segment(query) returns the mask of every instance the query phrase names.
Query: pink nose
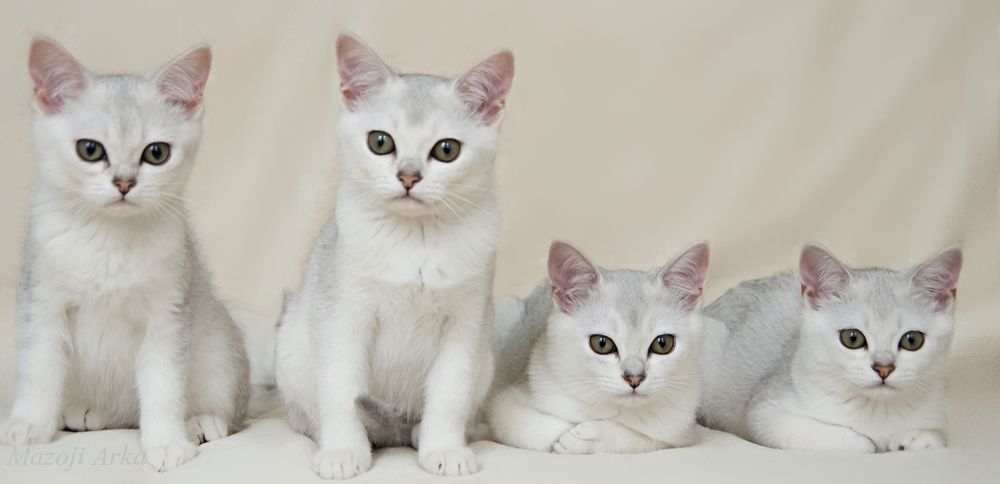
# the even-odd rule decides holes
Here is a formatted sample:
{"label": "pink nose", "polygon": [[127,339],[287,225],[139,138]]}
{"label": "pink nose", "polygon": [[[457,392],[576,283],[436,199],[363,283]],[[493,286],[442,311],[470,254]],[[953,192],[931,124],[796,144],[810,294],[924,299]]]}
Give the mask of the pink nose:
{"label": "pink nose", "polygon": [[634,389],[638,387],[645,379],[644,373],[639,375],[623,375],[623,379]]}
{"label": "pink nose", "polygon": [[880,365],[876,364],[871,368],[882,378],[880,379],[885,380],[895,369],[894,365]]}
{"label": "pink nose", "polygon": [[419,175],[405,175],[401,174],[397,176],[401,182],[406,190],[409,190],[423,178]]}
{"label": "pink nose", "polygon": [[124,180],[116,178],[112,180],[113,184],[117,187],[119,192],[124,196],[126,194],[134,187],[136,183],[136,179],[130,179]]}

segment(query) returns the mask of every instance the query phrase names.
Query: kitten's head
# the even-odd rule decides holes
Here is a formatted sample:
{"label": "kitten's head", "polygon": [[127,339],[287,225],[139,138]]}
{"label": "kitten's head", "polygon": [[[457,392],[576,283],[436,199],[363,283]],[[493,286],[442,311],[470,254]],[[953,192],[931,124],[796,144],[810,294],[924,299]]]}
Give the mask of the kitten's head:
{"label": "kitten's head", "polygon": [[458,214],[473,206],[492,190],[495,157],[505,101],[513,79],[513,56],[508,50],[491,55],[460,77],[448,78],[419,74],[399,74],[386,65],[373,51],[354,37],[342,34],[337,41],[338,68],[341,81],[340,92],[345,111],[340,118],[340,140],[344,163],[344,186],[393,213],[404,216],[421,216],[440,213]]}
{"label": "kitten's head", "polygon": [[552,295],[555,304],[548,320],[547,339],[548,361],[565,385],[581,399],[607,401],[629,406],[649,403],[652,397],[696,391],[701,330],[698,315],[703,285],[709,262],[708,243],[698,243],[683,251],[663,267],[646,272],[633,270],[608,270],[596,267],[582,254],[568,244],[557,242],[551,246],[548,264]]}
{"label": "kitten's head", "polygon": [[800,351],[809,351],[810,371],[844,391],[877,399],[890,398],[908,390],[925,388],[941,376],[950,345],[954,323],[953,316],[957,285],[962,261],[962,251],[956,247],[946,249],[925,262],[907,270],[869,269],[853,269],[841,263],[828,250],[810,243],[803,248],[800,259],[801,287],[805,317]]}
{"label": "kitten's head", "polygon": [[200,136],[203,91],[210,68],[211,51],[206,47],[192,49],[164,66],[154,74],[146,76],[91,74],[66,51],[50,40],[38,39],[32,45],[29,57],[29,70],[34,86],[34,137],[42,180],[70,202],[74,209],[121,217],[161,212],[179,204],[183,186],[189,174]]}

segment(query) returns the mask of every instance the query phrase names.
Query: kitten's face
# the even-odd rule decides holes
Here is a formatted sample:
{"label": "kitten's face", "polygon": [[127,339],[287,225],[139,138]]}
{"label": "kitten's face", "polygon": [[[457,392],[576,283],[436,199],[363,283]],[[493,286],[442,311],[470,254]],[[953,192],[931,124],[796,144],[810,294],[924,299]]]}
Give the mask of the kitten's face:
{"label": "kitten's face", "polygon": [[957,250],[944,252],[927,263],[906,271],[879,269],[851,269],[841,265],[847,276],[846,283],[827,277],[827,294],[809,294],[809,281],[804,273],[803,279],[806,305],[801,348],[814,356],[811,371],[841,387],[850,394],[859,394],[875,399],[887,399],[911,390],[924,388],[942,377],[953,333],[953,303],[961,257]]}
{"label": "kitten's face", "polygon": [[[77,210],[119,217],[173,211],[180,205],[183,187],[188,177],[201,132],[200,115],[201,88],[208,73],[210,55],[206,49],[196,49],[184,55],[153,76],[95,76],[85,71],[69,54],[47,41],[36,41],[29,63],[36,86],[36,112],[33,129],[41,177]],[[177,76],[185,84],[178,87]]]}
{"label": "kitten's face", "polygon": [[572,275],[575,267],[590,271],[581,255],[552,265],[556,249],[550,260],[550,276],[557,305],[550,317],[546,334],[549,365],[560,377],[566,387],[582,400],[599,400],[626,406],[636,406],[648,404],[665,395],[697,391],[701,327],[696,309],[707,264],[707,246],[697,244],[664,268],[650,272],[594,269],[593,276]]}
{"label": "kitten's face", "polygon": [[354,38],[343,36],[338,41],[338,60],[342,82],[341,91],[346,109],[340,117],[339,134],[344,162],[343,186],[393,213],[408,217],[441,214],[458,216],[472,208],[492,190],[495,158],[503,103],[513,75],[512,58],[509,53],[495,54],[456,80],[426,75],[401,75],[392,71],[369,49]]}

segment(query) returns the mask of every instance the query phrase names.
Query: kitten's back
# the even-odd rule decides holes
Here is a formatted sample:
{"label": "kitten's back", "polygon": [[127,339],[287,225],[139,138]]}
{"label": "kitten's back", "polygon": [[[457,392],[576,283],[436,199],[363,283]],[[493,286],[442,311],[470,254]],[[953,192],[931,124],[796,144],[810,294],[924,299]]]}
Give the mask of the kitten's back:
{"label": "kitten's back", "polygon": [[704,384],[700,419],[707,426],[740,434],[747,403],[764,381],[773,375],[780,375],[790,362],[797,340],[801,318],[800,279],[788,272],[768,277],[746,281],[729,290],[704,309],[706,329],[703,363]]}
{"label": "kitten's back", "polygon": [[550,293],[550,282],[546,279],[540,283],[526,299],[522,300],[515,298],[505,300],[497,304],[494,328],[493,349],[496,361],[496,366],[494,384],[495,388],[502,388],[523,378],[534,346],[542,337],[548,317],[553,305]]}

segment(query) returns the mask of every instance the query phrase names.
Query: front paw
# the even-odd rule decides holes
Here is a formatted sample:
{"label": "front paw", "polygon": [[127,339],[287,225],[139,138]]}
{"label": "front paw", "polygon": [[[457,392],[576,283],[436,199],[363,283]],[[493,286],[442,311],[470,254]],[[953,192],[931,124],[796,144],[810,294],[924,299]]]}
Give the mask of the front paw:
{"label": "front paw", "polygon": [[428,472],[435,475],[446,476],[460,476],[472,474],[479,471],[478,463],[474,453],[469,447],[460,447],[458,448],[443,450],[430,450],[428,451],[420,450],[418,457],[421,466]]}
{"label": "front paw", "polygon": [[312,468],[322,479],[349,479],[357,476],[369,470],[372,464],[372,453],[369,447],[360,447],[355,449],[342,449],[318,450],[313,459]]}
{"label": "front paw", "polygon": [[887,450],[891,452],[895,451],[918,450],[943,448],[946,444],[945,438],[942,432],[931,430],[911,430],[898,435],[890,440]]}
{"label": "front paw", "polygon": [[171,443],[164,445],[157,445],[149,446],[144,449],[144,453],[146,465],[151,469],[158,472],[167,472],[192,459],[197,453],[196,447],[192,442],[185,440],[180,441]]}
{"label": "front paw", "polygon": [[63,421],[65,429],[73,431],[86,431],[101,430],[105,428],[107,419],[104,416],[95,410],[86,408],[78,405],[72,405],[63,410]]}
{"label": "front paw", "polygon": [[16,446],[40,444],[50,442],[53,438],[57,429],[56,422],[47,423],[30,422],[26,420],[11,418],[0,427],[0,444]]}
{"label": "front paw", "polygon": [[561,436],[553,445],[552,451],[559,454],[590,454],[595,453],[596,446],[596,442],[600,437],[599,427],[592,422],[587,421],[576,425],[565,432]]}

